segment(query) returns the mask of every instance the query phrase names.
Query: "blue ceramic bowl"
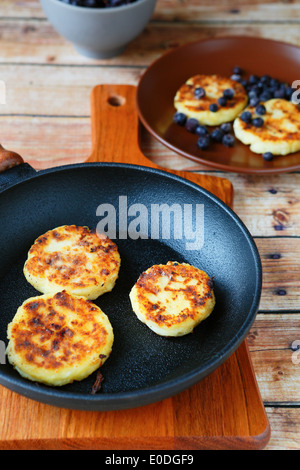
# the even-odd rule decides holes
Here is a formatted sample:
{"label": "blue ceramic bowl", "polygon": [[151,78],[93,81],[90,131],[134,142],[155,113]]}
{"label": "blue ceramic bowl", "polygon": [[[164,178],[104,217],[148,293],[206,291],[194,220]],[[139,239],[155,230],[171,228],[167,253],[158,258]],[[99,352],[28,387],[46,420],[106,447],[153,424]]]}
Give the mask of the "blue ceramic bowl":
{"label": "blue ceramic bowl", "polygon": [[51,24],[58,33],[73,44],[76,50],[81,54],[85,56],[97,59],[110,58],[121,54],[125,49],[127,44],[141,33],[152,16],[157,0],[138,0],[135,2],[127,5],[108,8],[91,8],[69,5],[59,0],[40,0],[44,12]]}

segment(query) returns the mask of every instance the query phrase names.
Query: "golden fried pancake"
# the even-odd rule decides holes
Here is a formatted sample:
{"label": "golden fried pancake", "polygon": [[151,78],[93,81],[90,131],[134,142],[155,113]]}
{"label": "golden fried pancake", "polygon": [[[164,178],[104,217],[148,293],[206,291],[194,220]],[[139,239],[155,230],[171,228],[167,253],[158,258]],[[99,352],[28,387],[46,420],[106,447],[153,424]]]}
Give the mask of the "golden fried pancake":
{"label": "golden fried pancake", "polygon": [[[233,126],[236,137],[243,143],[250,146],[251,151],[260,154],[267,152],[271,152],[275,155],[284,155],[296,152],[300,150],[300,111],[298,105],[283,99],[272,99],[265,102],[266,114],[260,117],[265,121],[263,127],[256,127],[252,124],[248,124],[242,121],[240,116],[236,119]],[[255,108],[249,107],[245,110],[251,112],[254,118],[258,117],[255,112]]]}
{"label": "golden fried pancake", "polygon": [[165,336],[182,336],[192,332],[197,325],[211,314],[215,305],[215,298],[213,290],[213,282],[205,272],[197,268],[185,263],[180,264],[176,262],[169,261],[166,265],[154,265],[142,273],[130,293],[130,298],[133,310],[139,319],[158,335]]}
{"label": "golden fried pancake", "polygon": [[[189,118],[194,118],[198,120],[201,125],[217,126],[223,123],[233,121],[245,107],[248,101],[246,90],[241,84],[229,78],[225,78],[218,75],[197,75],[187,80],[187,82],[180,87],[175,96],[174,105],[178,112],[185,114]],[[234,89],[234,95],[232,99],[228,99],[225,106],[218,106],[218,112],[213,112],[208,108],[213,104],[217,104],[218,99],[222,97],[225,90]],[[195,92],[196,88],[203,88],[205,91],[205,96],[199,99],[195,97]]]}
{"label": "golden fried pancake", "polygon": [[64,291],[51,295],[44,295],[28,299],[19,308],[11,323],[7,326],[7,334],[9,341],[7,349],[8,360],[22,376],[30,380],[53,386],[61,386],[76,381],[84,379],[101,366],[110,355],[114,338],[112,327],[107,317],[100,308],[85,298],[72,295]]}
{"label": "golden fried pancake", "polygon": [[118,277],[120,265],[120,256],[116,245],[107,237],[90,230],[86,227],[72,225],[55,228],[40,236],[29,250],[28,257],[24,267],[24,274],[29,283],[33,285],[39,292],[51,294],[64,290],[74,294],[84,296],[88,299],[93,300],[104,293],[112,290]]}

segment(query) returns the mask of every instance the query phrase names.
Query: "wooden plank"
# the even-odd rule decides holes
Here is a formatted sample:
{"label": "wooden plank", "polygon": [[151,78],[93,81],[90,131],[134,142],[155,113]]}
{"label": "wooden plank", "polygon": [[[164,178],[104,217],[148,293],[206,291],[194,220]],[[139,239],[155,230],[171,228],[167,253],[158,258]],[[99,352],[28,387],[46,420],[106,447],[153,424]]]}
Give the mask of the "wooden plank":
{"label": "wooden plank", "polygon": [[[2,145],[18,152],[27,161],[37,169],[41,169],[68,163],[85,161],[91,153],[91,121],[89,116],[83,117],[15,116],[0,116]],[[300,198],[300,173],[292,174],[293,184],[291,186],[291,175],[287,174],[261,177],[228,173],[212,172],[218,176],[225,176],[233,183],[235,190],[234,209],[255,237],[275,237],[300,236],[300,222],[299,218]],[[144,134],[142,134],[141,149],[156,164],[163,167],[187,171],[198,170],[199,166],[182,157],[177,155],[151,139],[151,152],[149,142],[145,145]],[[299,241],[295,240],[295,250],[298,246]],[[85,111],[91,113],[88,104]],[[279,251],[286,242],[284,242],[278,247]],[[273,288],[269,283],[265,288]],[[85,94],[89,95],[88,89]],[[285,302],[286,298],[281,300]]]}
{"label": "wooden plank", "polygon": [[[296,2],[283,2],[280,0],[265,0],[261,2],[258,0],[238,0],[233,3],[232,0],[221,0],[213,3],[208,0],[173,0],[158,0],[157,6],[155,11],[154,18],[166,21],[186,21],[198,19],[201,21],[229,21],[231,22],[244,20],[245,21],[257,20],[264,21],[286,21],[295,19],[299,10],[299,4]],[[1,0],[1,9],[2,17],[7,18],[15,17],[30,18],[32,17],[44,19],[44,14],[39,4],[36,0]]]}
{"label": "wooden plank", "polygon": [[299,433],[300,425],[300,415],[299,408],[275,408],[267,407],[266,409],[272,431],[270,441],[264,450],[300,450],[300,437]]}
{"label": "wooden plank", "polygon": [[[1,449],[18,448],[46,449],[53,448],[125,449],[136,448],[152,449],[263,448],[269,438],[269,428],[245,342],[226,361],[205,379],[186,391],[168,400],[146,407],[116,412],[99,413],[95,412],[89,414],[67,410],[62,410],[28,401],[2,388],[0,390],[2,406],[0,412],[4,424],[0,430],[0,445]],[[93,146],[92,161],[97,161],[101,155],[99,148],[104,148],[105,161],[122,161],[146,164],[137,144],[137,131],[138,121],[135,105],[135,87],[106,86],[93,89],[92,112],[92,138]],[[224,191],[229,190],[229,196],[225,200],[231,200],[231,188],[224,179],[211,177],[206,179],[205,184],[210,183],[212,191],[219,190],[224,183]],[[127,98],[125,103],[120,110],[108,104],[108,98],[113,92]],[[112,121],[116,124],[120,132],[116,140]],[[29,411],[32,418],[30,424],[26,425]],[[189,178],[204,177],[190,173]],[[211,420],[212,409],[216,420]],[[220,398],[220,386],[224,392]],[[18,425],[16,430],[16,416],[18,416]],[[189,405],[193,403],[193,414]],[[110,155],[111,145],[114,151]]]}
{"label": "wooden plank", "polygon": [[241,21],[246,22],[260,21],[265,23],[280,21],[288,22],[297,18],[299,14],[299,3],[290,3],[273,0],[265,0],[261,2],[258,0],[238,0],[234,2],[231,0],[223,0],[216,2],[212,2],[209,0],[190,0],[186,1],[176,0],[159,0],[154,17],[155,20],[182,21],[197,21],[205,23],[211,21],[215,22],[219,21],[232,23]]}
{"label": "wooden plank", "polygon": [[91,126],[90,117],[83,118],[69,117],[58,117],[10,116],[0,116],[1,136],[1,143],[8,149],[12,149],[21,154],[24,160],[38,170],[73,163],[82,163],[88,158],[91,152]]}
{"label": "wooden plank", "polygon": [[253,365],[263,400],[266,403],[291,405],[296,402],[300,407],[300,351],[293,351],[300,342],[300,332],[299,328],[300,320],[300,313],[294,314],[258,314],[249,334],[247,340]]}
{"label": "wooden plank", "polygon": [[[231,34],[245,34],[272,38],[299,44],[299,2],[286,2],[267,0],[237,0],[233,5],[231,0],[222,0],[213,3],[209,0],[159,0],[154,19],[139,38],[132,43],[121,57],[107,61],[94,62],[77,55],[70,44],[54,32],[43,16],[38,0],[2,0],[0,9],[1,47],[0,72],[6,74],[6,68],[12,67],[5,76],[10,98],[6,106],[0,105],[0,113],[8,115],[0,118],[2,143],[20,152],[37,168],[45,168],[59,164],[83,161],[90,152],[90,127],[89,108],[82,105],[94,82],[93,77],[97,75],[97,83],[114,82],[121,76],[120,83],[136,83],[144,68],[164,52],[186,42],[200,38]],[[299,237],[299,223],[296,216],[299,211],[299,174],[255,178],[211,171],[169,151],[151,138],[148,142],[143,135],[142,150],[158,165],[180,170],[199,171],[228,178],[235,186],[235,209],[255,236],[276,238],[255,238],[262,257],[264,272],[264,280],[260,312],[275,312],[259,314],[248,337],[250,352],[272,429],[271,439],[266,449],[300,449],[299,427],[300,423],[299,400],[299,369],[292,362],[291,343],[299,338],[299,285],[297,281],[299,270],[299,257],[298,240],[287,237]],[[60,117],[61,112],[56,105],[52,108],[51,99],[66,101],[71,112],[66,118]],[[62,430],[65,437],[68,426],[76,426],[71,413]],[[32,432],[29,407],[24,418]],[[37,64],[26,72],[23,79],[23,67],[30,63]],[[67,99],[62,98],[59,79],[68,95]],[[276,218],[284,226],[283,230],[274,229]],[[88,85],[85,89],[78,79],[80,73]],[[276,288],[286,289],[286,295],[277,295]],[[30,116],[10,116],[14,110]],[[81,66],[90,67],[93,72],[80,71]],[[65,64],[79,66],[74,68],[61,67]],[[269,257],[277,254],[282,256],[278,259]],[[4,418],[2,422],[4,427],[9,422]],[[62,69],[60,74],[55,65],[59,65]],[[48,111],[56,111],[50,118]],[[18,107],[12,102],[19,99]],[[29,113],[44,115],[34,117]],[[54,424],[60,418],[55,415]],[[75,106],[70,103],[72,95]],[[72,74],[73,70],[75,74],[74,85]],[[16,398],[16,407],[20,404]],[[287,311],[296,313],[279,313]]]}
{"label": "wooden plank", "polygon": [[[210,375],[194,386],[178,395],[154,404],[129,410],[102,412],[87,412],[75,410],[61,409],[29,400],[0,386],[1,405],[0,410],[0,449],[113,449],[189,450],[204,449],[259,449],[265,446],[269,438],[269,429],[267,419],[257,389],[257,385],[243,343],[236,353]],[[218,390],[222,387],[223,394]]]}
{"label": "wooden plank", "polygon": [[287,311],[292,310],[299,311],[300,287],[300,238],[272,238],[268,239],[264,238],[255,240],[262,260],[263,274],[263,285],[262,296],[260,304],[260,310],[265,310],[278,311],[283,310]]}
{"label": "wooden plank", "polygon": [[[34,19],[15,19],[1,23],[1,54],[0,59],[1,63],[13,62],[17,64],[51,64],[104,65],[114,66],[118,65],[135,66],[147,66],[164,53],[174,48],[187,43],[211,37],[228,36],[256,36],[266,38],[271,38],[293,44],[300,45],[300,39],[296,28],[291,28],[289,24],[281,24],[279,28],[278,24],[271,23],[266,25],[259,22],[226,24],[222,22],[218,23],[206,24],[173,22],[151,22],[139,36],[129,44],[123,54],[114,58],[105,60],[94,60],[83,57],[76,52],[71,44],[53,30],[52,26],[48,22]],[[111,77],[114,78],[116,71],[111,70]],[[300,5],[298,15],[300,17]]]}

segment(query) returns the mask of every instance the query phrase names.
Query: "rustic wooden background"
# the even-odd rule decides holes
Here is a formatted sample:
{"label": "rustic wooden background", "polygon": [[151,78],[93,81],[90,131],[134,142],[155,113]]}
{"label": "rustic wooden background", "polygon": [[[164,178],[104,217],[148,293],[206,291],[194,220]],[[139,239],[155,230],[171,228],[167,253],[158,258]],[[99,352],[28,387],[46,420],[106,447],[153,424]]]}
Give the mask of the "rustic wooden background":
{"label": "rustic wooden background", "polygon": [[[0,104],[0,140],[5,147],[17,151],[37,170],[58,165],[85,161],[91,153],[90,105],[89,100],[91,87],[103,83],[136,84],[147,66],[166,51],[187,42],[209,37],[232,35],[244,35],[265,37],[300,45],[300,1],[284,0],[280,1],[236,0],[159,0],[152,20],[140,36],[130,44],[122,56],[109,60],[95,61],[79,56],[69,44],[55,32],[44,16],[38,0],[0,0],[0,79],[6,83],[6,104]],[[263,290],[259,313],[248,337],[248,342],[257,379],[271,427],[271,438],[266,449],[300,450],[300,353],[293,351],[293,343],[300,339],[300,173],[261,177],[211,171],[173,153],[144,132],[142,140],[142,150],[150,158],[163,167],[225,176],[233,183],[235,192],[234,209],[248,227],[254,237],[261,255],[264,273]],[[300,69],[295,67],[295,79],[300,79]]]}

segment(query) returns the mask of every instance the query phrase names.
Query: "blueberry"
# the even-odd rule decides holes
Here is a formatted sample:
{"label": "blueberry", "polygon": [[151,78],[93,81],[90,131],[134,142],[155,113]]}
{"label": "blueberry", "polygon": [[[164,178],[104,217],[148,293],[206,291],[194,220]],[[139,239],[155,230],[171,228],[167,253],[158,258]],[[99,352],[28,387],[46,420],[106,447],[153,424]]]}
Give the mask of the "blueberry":
{"label": "blueberry", "polygon": [[209,106],[209,110],[212,112],[217,112],[218,110],[219,109],[217,104],[215,103],[214,103]]}
{"label": "blueberry", "polygon": [[263,158],[265,161],[269,161],[273,160],[274,157],[272,153],[270,152],[266,152],[263,154]]}
{"label": "blueberry", "polygon": [[232,129],[232,125],[229,123],[224,123],[222,124],[221,124],[220,128],[223,132],[225,134],[230,133]]}
{"label": "blueberry", "polygon": [[233,74],[235,74],[242,75],[243,73],[243,71],[241,67],[237,66],[236,65],[233,69]]}
{"label": "blueberry", "polygon": [[288,100],[290,100],[295,90],[294,89],[290,87],[286,87],[285,94],[285,98]]}
{"label": "blueberry", "polygon": [[203,136],[208,134],[208,131],[206,127],[202,125],[198,125],[195,130],[195,133],[199,136]]}
{"label": "blueberry", "polygon": [[280,85],[280,84],[279,80],[275,78],[271,78],[270,82],[270,86],[275,89],[278,89]]}
{"label": "blueberry", "polygon": [[264,124],[264,120],[262,118],[258,117],[259,118],[255,118],[252,120],[252,124],[256,127],[262,127]]}
{"label": "blueberry", "polygon": [[269,84],[271,79],[272,78],[268,75],[263,75],[265,76],[262,76],[260,80],[261,82],[261,83],[265,84]]}
{"label": "blueberry", "polygon": [[224,136],[224,132],[219,128],[217,128],[213,130],[210,135],[212,140],[216,142],[221,142]]}
{"label": "blueberry", "polygon": [[193,118],[188,118],[185,125],[186,129],[190,132],[195,133],[195,131],[197,127],[199,124],[198,120]]}
{"label": "blueberry", "polygon": [[254,97],[249,100],[249,104],[251,107],[255,107],[259,105],[260,101],[260,98],[256,97]]}
{"label": "blueberry", "polygon": [[256,113],[260,115],[265,115],[266,113],[266,109],[264,105],[262,104],[261,104],[257,106],[256,109]]}
{"label": "blueberry", "polygon": [[259,80],[259,77],[256,75],[251,75],[248,80],[249,84],[254,85],[252,84],[257,84]]}
{"label": "blueberry", "polygon": [[243,122],[247,123],[251,123],[252,119],[252,115],[251,112],[247,111],[245,111],[241,114],[240,118]]}
{"label": "blueberry", "polygon": [[260,100],[263,101],[267,101],[271,99],[273,97],[271,92],[264,90],[260,96]]}
{"label": "blueberry", "polygon": [[235,140],[233,135],[229,134],[225,134],[223,137],[222,141],[223,145],[227,146],[228,147],[232,147],[234,144]]}
{"label": "blueberry", "polygon": [[178,124],[182,126],[184,126],[187,120],[187,116],[183,113],[177,112],[173,117],[173,119],[174,123]]}
{"label": "blueberry", "polygon": [[199,149],[204,150],[208,149],[210,145],[210,138],[207,134],[206,136],[203,136],[199,137],[198,142],[197,140],[197,145]]}
{"label": "blueberry", "polygon": [[231,78],[231,80],[235,81],[240,82],[242,79],[241,75],[237,74],[233,74],[230,78]]}
{"label": "blueberry", "polygon": [[248,94],[249,98],[256,98],[258,97],[257,90],[252,89]]}
{"label": "blueberry", "polygon": [[218,100],[218,104],[222,107],[226,106],[227,104],[227,99],[223,96],[224,97],[220,97]]}
{"label": "blueberry", "polygon": [[64,3],[80,7],[97,8],[105,8],[114,7],[122,5],[125,5],[134,2],[138,0],[59,0]]}
{"label": "blueberry", "polygon": [[285,91],[284,89],[280,89],[280,88],[274,92],[274,98],[284,99],[285,97]]}
{"label": "blueberry", "polygon": [[195,98],[200,99],[204,97],[205,97],[206,93],[204,89],[200,87],[196,87],[198,88],[195,88],[194,94]]}
{"label": "blueberry", "polygon": [[235,95],[235,91],[233,89],[229,88],[230,89],[225,89],[223,93],[224,98],[229,99],[233,99],[234,95]]}

